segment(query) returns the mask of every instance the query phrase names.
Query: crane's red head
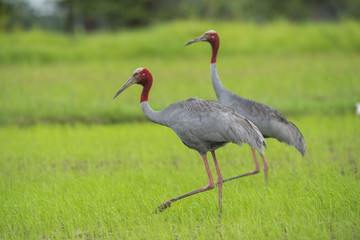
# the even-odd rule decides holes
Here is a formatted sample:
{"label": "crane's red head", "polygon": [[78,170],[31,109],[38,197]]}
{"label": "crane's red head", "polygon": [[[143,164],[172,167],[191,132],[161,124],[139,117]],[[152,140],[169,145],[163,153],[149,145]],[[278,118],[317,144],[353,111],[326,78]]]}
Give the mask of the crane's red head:
{"label": "crane's red head", "polygon": [[129,79],[127,81],[115,95],[113,98],[114,99],[127,88],[134,84],[138,84],[144,86],[143,91],[141,95],[141,102],[146,101],[148,101],[148,95],[153,81],[152,74],[145,68],[137,68],[133,73]]}
{"label": "crane's red head", "polygon": [[206,41],[210,43],[212,47],[213,52],[212,56],[211,63],[215,63],[219,47],[220,41],[219,37],[216,31],[212,30],[209,30],[202,35],[186,43],[185,46],[189,45],[196,42],[202,41]]}

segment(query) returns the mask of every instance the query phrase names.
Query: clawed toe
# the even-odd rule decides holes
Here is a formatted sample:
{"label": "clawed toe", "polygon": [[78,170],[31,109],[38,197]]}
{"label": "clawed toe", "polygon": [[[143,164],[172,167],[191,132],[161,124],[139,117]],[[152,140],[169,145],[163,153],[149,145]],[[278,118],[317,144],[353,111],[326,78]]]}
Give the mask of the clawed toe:
{"label": "clawed toe", "polygon": [[152,213],[158,214],[156,213],[161,212],[168,208],[170,208],[170,206],[172,202],[170,201],[165,201],[165,202],[158,206],[157,210],[156,208],[155,211]]}

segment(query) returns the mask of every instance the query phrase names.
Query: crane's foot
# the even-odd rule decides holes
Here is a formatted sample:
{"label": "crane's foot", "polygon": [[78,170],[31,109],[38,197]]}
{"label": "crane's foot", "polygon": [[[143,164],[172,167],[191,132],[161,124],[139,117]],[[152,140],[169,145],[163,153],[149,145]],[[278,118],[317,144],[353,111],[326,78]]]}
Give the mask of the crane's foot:
{"label": "crane's foot", "polygon": [[168,208],[170,208],[170,206],[172,202],[169,200],[166,201],[160,205],[158,207],[153,213],[158,214],[156,213],[161,212]]}

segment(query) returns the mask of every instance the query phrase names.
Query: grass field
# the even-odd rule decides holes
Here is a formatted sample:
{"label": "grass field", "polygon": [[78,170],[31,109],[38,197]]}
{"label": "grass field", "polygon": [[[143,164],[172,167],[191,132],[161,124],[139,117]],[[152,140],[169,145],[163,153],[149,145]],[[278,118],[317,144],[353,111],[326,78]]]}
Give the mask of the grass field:
{"label": "grass field", "polygon": [[[42,32],[14,33],[0,36],[0,68],[0,239],[240,239],[360,239],[360,232],[359,118],[355,114],[355,102],[360,100],[360,24],[353,22],[330,24],[292,24],[281,22],[259,26],[251,24],[195,22],[176,22],[134,31],[91,35],[79,34],[74,37]],[[150,123],[144,118],[139,105],[140,87],[132,87],[113,101],[112,97],[138,66],[148,67],[155,79],[150,96],[150,103],[154,109],[161,109],[173,102],[196,96],[206,99],[216,99],[209,78],[210,47],[205,43],[183,47],[184,43],[210,29],[218,30],[222,41],[218,58],[218,70],[225,86],[246,97],[260,101],[278,109],[300,128],[307,142],[307,154],[304,158],[293,148],[271,139],[267,140],[268,149],[265,154],[269,164],[269,186],[265,187],[264,173],[224,184],[222,221],[218,220],[217,189],[176,202],[167,210],[160,214],[152,214],[153,210],[163,201],[203,186],[207,183],[207,177],[200,155],[184,146],[170,129]],[[240,147],[230,144],[216,152],[225,178],[254,169],[250,148],[246,145]],[[211,160],[212,176],[217,177]]]}

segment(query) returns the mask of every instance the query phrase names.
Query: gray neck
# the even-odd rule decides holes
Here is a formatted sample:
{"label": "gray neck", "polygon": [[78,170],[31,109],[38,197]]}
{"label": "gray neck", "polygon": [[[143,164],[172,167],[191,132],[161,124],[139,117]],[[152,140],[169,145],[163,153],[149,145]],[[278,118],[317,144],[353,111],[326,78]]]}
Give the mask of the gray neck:
{"label": "gray neck", "polygon": [[153,122],[158,123],[156,124],[164,125],[161,120],[160,112],[158,111],[154,111],[149,105],[148,101],[144,101],[140,103],[142,110],[146,117]]}
{"label": "gray neck", "polygon": [[211,63],[210,66],[211,74],[211,78],[214,89],[218,99],[219,99],[222,93],[226,91],[225,87],[222,84],[218,75],[217,70],[216,63]]}

